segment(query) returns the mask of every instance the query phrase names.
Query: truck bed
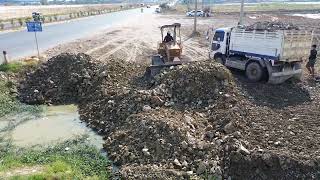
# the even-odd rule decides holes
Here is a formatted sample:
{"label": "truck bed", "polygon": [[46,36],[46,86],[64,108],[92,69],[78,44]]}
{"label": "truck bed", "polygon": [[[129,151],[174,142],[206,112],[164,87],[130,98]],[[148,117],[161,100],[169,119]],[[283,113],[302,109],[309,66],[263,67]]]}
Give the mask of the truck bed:
{"label": "truck bed", "polygon": [[238,54],[242,54],[248,56],[257,57],[271,60],[291,62],[295,61],[299,61],[308,57],[311,45],[312,39],[312,33],[307,31],[296,31],[280,30],[272,32],[268,31],[247,31],[243,29],[236,29],[231,30],[230,49],[230,53]]}

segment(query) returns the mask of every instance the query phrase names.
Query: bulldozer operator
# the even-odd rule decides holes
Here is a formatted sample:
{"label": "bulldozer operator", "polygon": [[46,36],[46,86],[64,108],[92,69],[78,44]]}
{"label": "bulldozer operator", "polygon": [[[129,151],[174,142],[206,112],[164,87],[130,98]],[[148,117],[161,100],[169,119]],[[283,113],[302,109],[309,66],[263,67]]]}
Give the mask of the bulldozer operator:
{"label": "bulldozer operator", "polygon": [[173,37],[171,36],[170,32],[167,32],[167,35],[165,37],[163,41],[166,43],[168,43],[174,41]]}

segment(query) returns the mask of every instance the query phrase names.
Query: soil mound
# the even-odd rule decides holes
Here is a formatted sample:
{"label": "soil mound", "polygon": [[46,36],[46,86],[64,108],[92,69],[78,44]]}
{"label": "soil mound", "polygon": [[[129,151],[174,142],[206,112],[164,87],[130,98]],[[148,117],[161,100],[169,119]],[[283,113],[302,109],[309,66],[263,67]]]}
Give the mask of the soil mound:
{"label": "soil mound", "polygon": [[252,101],[250,92],[262,97],[263,93],[250,91],[249,95],[242,92],[241,86],[236,86],[230,72],[221,65],[208,61],[191,63],[171,68],[161,72],[150,85],[140,77],[144,74],[145,66],[141,64],[131,63],[115,59],[111,59],[105,63],[98,62],[83,54],[62,54],[51,59],[26,77],[19,87],[19,97],[23,102],[32,103],[77,103],[79,107],[80,118],[105,137],[104,147],[107,151],[111,160],[120,167],[120,175],[126,179],[176,179],[180,178],[205,179],[216,178],[259,179],[317,179],[319,175],[319,125],[318,116],[319,102],[302,101],[299,105],[291,103],[295,107],[268,107]]}
{"label": "soil mound", "polygon": [[39,104],[48,103],[59,104],[78,103],[80,98],[86,96],[88,91],[93,87],[92,82],[96,77],[100,68],[98,64],[89,56],[84,54],[74,54],[64,53],[50,59],[39,67],[34,72],[28,73],[25,80],[21,82],[18,88],[19,94],[19,99],[23,102],[30,104]]}
{"label": "soil mound", "polygon": [[164,95],[167,101],[172,104],[174,103],[181,104],[187,107],[197,108],[204,107],[215,102],[222,96],[227,93],[234,93],[234,82],[231,74],[226,68],[219,64],[208,61],[204,61],[202,62],[195,62],[172,68],[168,71],[164,71],[156,77],[155,81],[157,86],[155,89],[160,89],[165,91]]}
{"label": "soil mound", "polygon": [[161,169],[171,170],[169,169],[183,170],[184,172],[191,171],[198,174],[202,174],[205,172],[219,168],[217,162],[218,158],[215,149],[215,145],[211,143],[205,135],[208,123],[206,119],[199,114],[184,113],[168,109],[158,109],[129,116],[122,126],[118,127],[116,131],[110,133],[106,142],[105,147],[108,152],[112,152],[109,157],[117,164],[122,165],[136,164],[143,165],[154,165],[161,166]]}
{"label": "soil mound", "polygon": [[262,22],[257,22],[251,25],[244,27],[245,30],[250,31],[256,30],[261,31],[268,31],[285,30],[299,30],[299,27],[291,23],[281,22],[274,22],[264,21]]}

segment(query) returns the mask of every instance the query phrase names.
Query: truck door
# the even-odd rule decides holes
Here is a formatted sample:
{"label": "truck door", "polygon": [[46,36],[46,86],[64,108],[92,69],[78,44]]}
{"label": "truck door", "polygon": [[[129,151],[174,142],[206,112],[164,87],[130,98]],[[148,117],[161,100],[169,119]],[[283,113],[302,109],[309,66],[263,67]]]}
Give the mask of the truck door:
{"label": "truck door", "polygon": [[212,41],[210,49],[210,58],[214,58],[215,54],[218,54],[225,55],[226,51],[226,44],[225,31],[221,30],[216,30],[212,39]]}
{"label": "truck door", "polygon": [[225,53],[227,57],[229,55],[229,51],[230,47],[229,48],[230,42],[230,32],[228,32],[226,38],[226,52]]}

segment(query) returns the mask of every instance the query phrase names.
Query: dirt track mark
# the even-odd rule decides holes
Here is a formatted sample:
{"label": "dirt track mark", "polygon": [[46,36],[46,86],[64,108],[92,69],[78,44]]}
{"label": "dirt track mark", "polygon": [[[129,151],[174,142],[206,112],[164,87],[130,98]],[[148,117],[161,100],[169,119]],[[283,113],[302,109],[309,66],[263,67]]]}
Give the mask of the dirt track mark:
{"label": "dirt track mark", "polygon": [[138,38],[134,38],[130,40],[128,40],[124,42],[120,45],[106,53],[98,58],[98,59],[102,60],[100,59],[105,59],[119,50],[123,49],[124,47],[133,42]]}
{"label": "dirt track mark", "polygon": [[87,51],[84,53],[91,55],[89,54],[93,54],[93,53],[100,50],[113,43],[121,41],[125,39],[126,38],[116,38],[118,39],[113,39],[109,41],[108,41],[105,43],[101,45]]}

